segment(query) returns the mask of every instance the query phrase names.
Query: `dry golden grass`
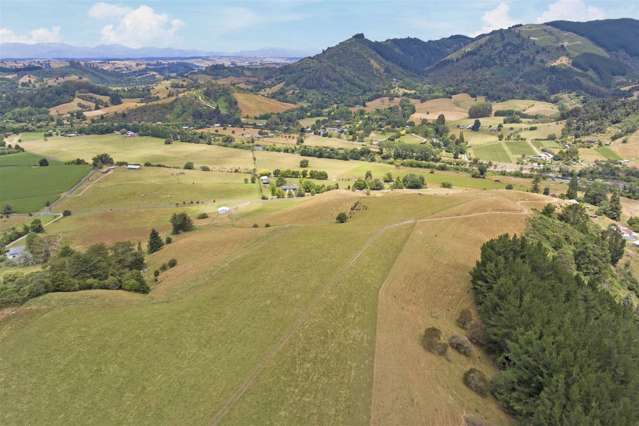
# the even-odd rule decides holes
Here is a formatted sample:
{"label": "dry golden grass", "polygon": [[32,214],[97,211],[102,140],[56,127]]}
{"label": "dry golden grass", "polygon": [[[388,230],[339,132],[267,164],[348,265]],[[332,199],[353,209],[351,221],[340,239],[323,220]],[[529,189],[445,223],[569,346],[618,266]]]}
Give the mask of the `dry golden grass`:
{"label": "dry golden grass", "polygon": [[633,134],[627,137],[627,142],[623,143],[623,138],[613,142],[610,148],[620,156],[624,159],[630,160],[633,166],[637,166],[639,163],[639,130]]}
{"label": "dry golden grass", "polygon": [[86,111],[87,113],[95,108],[95,103],[78,98],[75,98],[70,102],[58,105],[49,109],[49,114],[54,115],[61,116],[78,111]]}
{"label": "dry golden grass", "polygon": [[242,117],[255,117],[267,113],[278,113],[290,110],[296,108],[298,105],[283,102],[257,94],[249,93],[235,92],[234,95],[237,101]]}
{"label": "dry golden grass", "polygon": [[454,104],[466,110],[476,103],[481,102],[486,102],[486,98],[483,96],[473,97],[466,93],[462,93],[451,96],[453,100]]}
{"label": "dry golden grass", "polygon": [[447,121],[459,120],[468,117],[468,109],[458,105],[452,98],[440,98],[431,100],[423,102],[415,102],[416,113],[411,116],[411,119],[417,122],[423,119],[434,120],[441,114],[445,116]]}
{"label": "dry golden grass", "polygon": [[96,110],[90,111],[85,112],[85,116],[89,118],[93,117],[97,117],[103,115],[108,115],[121,112],[141,106],[143,104],[137,101],[130,99],[124,99],[122,103],[118,105],[114,105]]}
{"label": "dry golden grass", "polygon": [[558,116],[559,112],[558,107],[554,104],[547,102],[533,100],[519,99],[514,99],[494,104],[493,107],[493,111],[508,110],[514,110],[521,111],[527,114],[534,115],[540,115],[548,117]]}
{"label": "dry golden grass", "polygon": [[450,195],[459,199],[455,206],[431,216],[415,224],[411,234],[399,255],[379,293],[371,424],[376,425],[398,424],[456,425],[463,424],[463,415],[471,415],[482,418],[490,425],[511,424],[511,419],[503,412],[492,398],[482,398],[466,388],[462,381],[463,373],[473,366],[491,376],[496,370],[485,353],[474,347],[472,356],[467,358],[449,348],[448,359],[426,352],[419,343],[425,328],[434,326],[441,329],[446,339],[454,334],[465,335],[464,330],[458,328],[455,321],[460,310],[473,307],[468,274],[479,254],[481,245],[488,239],[505,232],[515,233],[523,230],[527,219],[528,201],[536,205],[544,203],[543,197],[499,191],[487,193],[481,197],[474,193]]}

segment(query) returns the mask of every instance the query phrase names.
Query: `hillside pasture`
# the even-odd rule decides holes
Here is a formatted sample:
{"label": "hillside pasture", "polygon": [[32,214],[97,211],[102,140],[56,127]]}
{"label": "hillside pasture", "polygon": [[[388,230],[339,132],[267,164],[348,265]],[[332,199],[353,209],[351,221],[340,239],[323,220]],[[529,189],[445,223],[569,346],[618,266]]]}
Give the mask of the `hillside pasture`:
{"label": "hillside pasture", "polygon": [[78,111],[87,111],[95,109],[95,103],[84,100],[76,97],[70,102],[58,105],[49,109],[49,114],[56,116],[62,116]]}
{"label": "hillside pasture", "polygon": [[532,115],[540,115],[546,117],[555,117],[559,115],[559,110],[557,105],[548,102],[532,100],[518,99],[514,99],[506,101],[493,104],[493,112],[504,110],[513,110]]}
{"label": "hillside pasture", "polygon": [[[202,224],[148,259],[152,270],[172,256],[178,259],[178,266],[162,275],[149,296],[106,290],[51,294],[30,301],[21,311],[0,321],[0,404],[0,424],[134,423],[139,424],[372,424],[410,424],[418,412],[428,419],[456,418],[472,412],[492,424],[506,424],[508,420],[491,399],[481,400],[462,384],[460,373],[471,364],[493,373],[486,357],[478,351],[468,360],[453,355],[450,362],[425,353],[418,341],[423,328],[435,323],[447,333],[455,329],[453,317],[469,303],[468,273],[484,240],[496,235],[497,230],[522,231],[526,212],[514,195],[499,191],[441,195],[397,194],[367,198],[348,192],[329,193],[296,202],[290,209],[251,218],[257,223],[273,222],[272,228],[235,227],[230,224]],[[334,223],[335,212],[347,210],[358,199],[368,207],[343,226]],[[65,408],[64,419],[58,416],[60,406]]]}
{"label": "hillside pasture", "polygon": [[257,94],[246,92],[234,92],[233,95],[237,101],[242,116],[251,118],[254,117],[269,113],[279,113],[297,108],[297,105],[280,101]]}
{"label": "hillside pasture", "polygon": [[537,153],[530,144],[526,141],[516,141],[512,142],[506,142],[505,145],[508,150],[513,156],[519,157],[523,155],[526,156],[534,155]]}
{"label": "hillside pasture", "polygon": [[422,102],[418,101],[414,101],[416,112],[411,116],[411,120],[418,122],[424,119],[431,120],[435,120],[440,115],[444,115],[447,121],[459,120],[468,117],[468,109],[458,105],[452,98],[438,98]]}
{"label": "hillside pasture", "polygon": [[508,153],[503,144],[500,141],[499,143],[479,145],[471,147],[474,154],[474,156],[483,161],[488,161],[506,163],[510,163],[511,159]]}
{"label": "hillside pasture", "polygon": [[625,138],[626,143],[623,142],[624,138],[614,141],[610,147],[617,154],[624,159],[630,160],[634,165],[637,165],[639,161],[639,130]]}

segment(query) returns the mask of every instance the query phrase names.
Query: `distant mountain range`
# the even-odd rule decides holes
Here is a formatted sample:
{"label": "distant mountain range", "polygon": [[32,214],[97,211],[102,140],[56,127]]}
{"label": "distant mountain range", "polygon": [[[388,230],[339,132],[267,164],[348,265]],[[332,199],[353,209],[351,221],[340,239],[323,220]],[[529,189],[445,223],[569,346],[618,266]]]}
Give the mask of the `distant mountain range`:
{"label": "distant mountain range", "polygon": [[268,78],[272,84],[280,84],[275,96],[300,101],[336,101],[361,102],[375,94],[400,84],[404,87],[431,85],[450,91],[464,91],[477,95],[485,95],[494,99],[520,97],[546,98],[555,93],[568,91],[600,96],[607,96],[618,92],[618,88],[623,82],[636,81],[639,76],[639,21],[632,19],[617,19],[586,22],[557,21],[544,24],[519,25],[471,38],[459,35],[427,42],[412,38],[392,39],[381,42],[369,41],[361,33],[321,53],[275,70]]}
{"label": "distant mountain range", "polygon": [[209,52],[201,50],[145,47],[139,48],[131,48],[126,46],[114,44],[110,45],[100,45],[93,47],[83,47],[60,43],[38,43],[34,44],[18,43],[0,43],[0,58],[7,59],[128,59],[161,58],[210,57],[210,56],[221,57],[292,58],[300,58],[306,56],[310,53],[306,52],[276,48],[268,48],[235,52]]}

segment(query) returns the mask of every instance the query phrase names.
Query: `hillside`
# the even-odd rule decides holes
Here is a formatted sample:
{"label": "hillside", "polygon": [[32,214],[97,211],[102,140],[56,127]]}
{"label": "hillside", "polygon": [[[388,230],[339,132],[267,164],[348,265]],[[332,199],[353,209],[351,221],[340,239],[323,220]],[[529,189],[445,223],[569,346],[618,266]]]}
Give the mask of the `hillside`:
{"label": "hillside", "polygon": [[420,74],[424,69],[461,47],[470,39],[464,36],[454,36],[441,40],[425,42],[415,38],[393,39],[382,42],[376,42],[366,39],[363,34],[357,34],[351,38],[315,56],[304,59],[296,63],[281,68],[274,73],[273,79],[274,83],[285,83],[278,93],[294,100],[309,100],[317,99],[330,100],[343,99],[350,102],[361,102],[362,98],[366,98],[397,81],[408,80],[416,81],[420,79]]}
{"label": "hillside", "polygon": [[[605,48],[623,40],[622,31],[607,34],[608,43],[602,46],[587,37],[592,34],[583,30],[580,35],[563,31],[547,25],[525,25],[497,31],[481,36],[467,47],[446,58],[427,71],[426,77],[431,83],[452,86],[456,89],[500,99],[516,96],[542,98],[563,91],[572,91],[598,96],[615,94],[617,81],[636,75],[638,69],[633,62],[618,54],[613,55]],[[627,26],[639,27],[639,21],[632,21]]]}
{"label": "hillside", "polygon": [[459,92],[465,92],[497,99],[516,97],[545,99],[556,93],[567,91],[597,96],[618,95],[618,84],[639,77],[639,50],[635,41],[639,36],[639,20],[622,19],[576,23],[561,21],[546,24],[520,25],[478,36],[474,39],[459,35],[434,41],[425,42],[415,38],[390,39],[382,42],[371,41],[359,34],[317,55],[272,71],[266,79],[268,85],[282,84],[276,94],[279,98],[297,101],[345,101],[351,103],[360,103],[397,85],[412,86],[425,83]]}

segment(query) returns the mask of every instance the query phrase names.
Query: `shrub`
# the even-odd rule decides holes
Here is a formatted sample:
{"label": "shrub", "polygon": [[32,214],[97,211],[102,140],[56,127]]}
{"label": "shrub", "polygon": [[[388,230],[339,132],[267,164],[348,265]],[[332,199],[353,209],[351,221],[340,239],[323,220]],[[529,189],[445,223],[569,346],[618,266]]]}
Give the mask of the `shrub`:
{"label": "shrub", "polygon": [[38,163],[40,167],[44,167],[49,166],[49,163],[47,159],[45,158],[41,158]]}
{"label": "shrub", "polygon": [[300,167],[303,168],[307,168],[309,165],[309,160],[307,159],[302,159],[299,164]]}
{"label": "shrub", "polygon": [[446,355],[448,347],[447,343],[442,340],[442,335],[441,330],[435,327],[430,327],[426,329],[422,338],[422,344],[424,348],[428,351],[436,354],[441,356]]}
{"label": "shrub", "polygon": [[184,164],[183,168],[187,170],[193,170],[194,168],[194,163],[189,161]]}
{"label": "shrub", "polygon": [[201,213],[197,215],[197,219],[205,219],[209,218],[209,216],[206,212],[202,212],[204,213]]}
{"label": "shrub", "polygon": [[256,223],[255,223],[251,226],[254,228],[258,228],[260,226]]}
{"label": "shrub", "polygon": [[465,330],[468,329],[469,326],[472,322],[473,319],[471,310],[467,308],[460,311],[460,312],[456,321],[459,326],[460,327]]}
{"label": "shrub", "polygon": [[423,176],[410,173],[403,177],[402,182],[404,187],[408,189],[422,189],[425,185],[425,180]]}
{"label": "shrub", "polygon": [[442,182],[441,185],[442,188],[446,188],[448,189],[453,188],[453,184],[449,182]]}
{"label": "shrub", "polygon": [[473,343],[477,345],[482,346],[487,343],[487,337],[484,330],[482,323],[479,321],[474,321],[469,325],[467,335],[468,339]]}
{"label": "shrub", "polygon": [[340,212],[336,217],[336,222],[339,223],[346,223],[348,220],[348,215],[344,212]]}
{"label": "shrub", "polygon": [[203,165],[205,166],[200,166],[200,170],[203,171],[209,171],[211,170],[209,166]]}
{"label": "shrub", "polygon": [[171,258],[168,262],[168,268],[175,268],[173,267],[177,266],[177,260],[175,258]]}
{"label": "shrub", "polygon": [[167,236],[165,239],[165,244],[171,244],[172,242],[173,241],[171,236]]}
{"label": "shrub", "polygon": [[449,338],[448,343],[452,348],[461,354],[465,356],[470,356],[472,353],[472,346],[470,341],[466,337],[457,335],[454,335]]}
{"label": "shrub", "polygon": [[69,210],[64,210],[62,214],[64,218],[65,217],[71,216],[72,212]]}
{"label": "shrub", "polygon": [[515,187],[511,184],[507,184],[505,187],[506,190],[513,190],[514,188]]}
{"label": "shrub", "polygon": [[265,228],[267,228],[271,227],[270,223],[266,223],[265,226]]}
{"label": "shrub", "polygon": [[486,397],[488,395],[490,388],[490,383],[488,379],[484,373],[477,369],[471,368],[464,373],[463,380],[464,384],[473,391],[482,397]]}

